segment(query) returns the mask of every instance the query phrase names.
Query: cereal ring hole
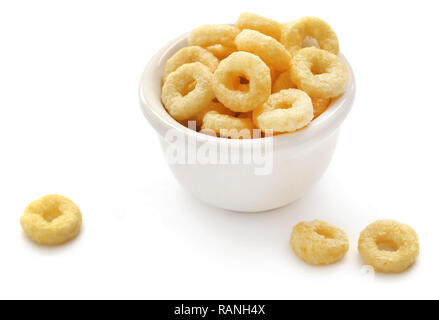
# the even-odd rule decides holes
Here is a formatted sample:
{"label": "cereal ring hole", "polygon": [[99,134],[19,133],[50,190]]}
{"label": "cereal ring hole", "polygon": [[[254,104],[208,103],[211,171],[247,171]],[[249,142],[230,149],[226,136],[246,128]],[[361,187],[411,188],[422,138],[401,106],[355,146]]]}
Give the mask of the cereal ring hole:
{"label": "cereal ring hole", "polygon": [[321,63],[321,61],[317,61],[317,60],[312,62],[310,69],[313,75],[319,75],[323,74],[328,73],[327,66],[327,65]]}
{"label": "cereal ring hole", "polygon": [[44,220],[50,223],[51,222],[57,218],[62,215],[62,213],[57,204],[52,204],[41,213],[42,216]]}
{"label": "cereal ring hole", "polygon": [[240,82],[240,84],[249,84],[249,80],[242,76],[240,76],[240,80],[239,78]]}
{"label": "cereal ring hole", "polygon": [[386,238],[380,238],[376,240],[376,244],[378,248],[380,251],[395,252],[399,250],[399,248],[398,244],[394,241],[390,239]]}
{"label": "cereal ring hole", "polygon": [[230,72],[227,77],[228,81],[225,83],[226,87],[230,90],[246,92],[248,92],[250,87],[250,82],[246,76],[247,75],[245,75],[241,73]]}
{"label": "cereal ring hole", "polygon": [[196,81],[194,79],[190,79],[192,80],[185,81],[178,84],[178,88],[177,88],[179,92],[183,97],[187,95],[195,89],[196,85]]}
{"label": "cereal ring hole", "polygon": [[309,70],[310,70],[312,74],[316,76],[328,73],[332,72],[331,71],[331,66],[330,62],[315,55],[315,56],[312,57],[308,63]]}
{"label": "cereal ring hole", "polygon": [[182,93],[183,96],[185,96],[194,90],[196,86],[196,81],[192,81],[194,82],[189,83],[186,87],[184,91]]}
{"label": "cereal ring hole", "polygon": [[289,109],[295,106],[296,102],[295,100],[293,103],[287,99],[282,99],[278,101],[273,106],[277,109]]}
{"label": "cereal ring hole", "polygon": [[311,47],[315,47],[320,49],[320,46],[317,40],[314,38],[310,36],[306,36],[303,41],[302,44],[302,48]]}
{"label": "cereal ring hole", "polygon": [[292,104],[287,102],[288,101],[283,101],[278,104],[276,106],[277,109],[288,109],[292,107]]}
{"label": "cereal ring hole", "polygon": [[334,232],[329,229],[323,228],[319,227],[321,228],[317,228],[315,231],[317,234],[325,238],[326,239],[335,239],[336,237],[334,233]]}
{"label": "cereal ring hole", "polygon": [[312,71],[313,75],[319,75],[327,73],[325,69],[321,68],[321,66],[315,65],[314,64],[312,68],[311,69],[311,73]]}

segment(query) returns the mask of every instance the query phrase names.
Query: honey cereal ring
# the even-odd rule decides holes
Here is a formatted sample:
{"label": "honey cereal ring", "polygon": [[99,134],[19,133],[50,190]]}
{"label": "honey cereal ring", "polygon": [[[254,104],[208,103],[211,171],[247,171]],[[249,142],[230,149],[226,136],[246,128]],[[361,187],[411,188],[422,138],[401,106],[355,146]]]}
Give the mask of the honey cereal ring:
{"label": "honey cereal ring", "polygon": [[256,14],[250,13],[244,13],[239,16],[235,26],[242,30],[245,29],[249,29],[258,31],[279,41],[281,39],[282,29],[282,24],[276,21]]}
{"label": "honey cereal ring", "polygon": [[46,245],[59,245],[69,241],[76,237],[80,230],[82,223],[82,216],[80,210],[71,200],[59,195],[47,195],[29,204],[24,211],[21,217],[20,223],[26,235],[33,241],[39,244]]}
{"label": "honey cereal ring", "polygon": [[365,263],[373,267],[377,272],[390,273],[399,273],[404,271],[414,263],[419,254],[419,242],[417,234],[411,227],[392,220],[380,220],[370,225],[364,230],[361,233],[358,244],[358,249]]}
{"label": "honey cereal ring", "polygon": [[336,34],[328,23],[319,18],[313,17],[305,17],[284,25],[282,33],[281,41],[293,56],[297,51],[301,49],[304,41],[308,36],[314,39],[318,42],[320,49],[325,50],[337,55],[339,52],[339,42]]}
{"label": "honey cereal ring", "polygon": [[303,91],[296,89],[286,89],[274,94],[269,97],[268,101],[253,111],[253,120],[256,126],[264,132],[271,130],[274,132],[293,132],[304,127],[310,123],[313,118],[313,107],[311,98]]}
{"label": "honey cereal ring", "polygon": [[[212,74],[206,66],[199,62],[195,62],[193,63],[185,64],[181,66],[167,77],[162,89],[162,101],[165,107],[173,118],[179,121],[188,119],[195,115],[208,105],[215,97],[212,87]],[[195,88],[190,91],[188,89],[194,81],[195,83]]]}
{"label": "honey cereal ring", "polygon": [[291,80],[291,74],[290,70],[287,70],[280,74],[274,82],[272,86],[272,93],[276,93],[280,91],[285,89],[289,89],[294,88],[292,89],[297,89],[297,85]]}
{"label": "honey cereal ring", "polygon": [[[213,89],[218,100],[228,108],[236,112],[247,112],[252,110],[259,106],[267,100],[271,92],[271,85],[270,70],[260,58],[250,53],[244,52],[234,52],[228,57],[221,61],[213,77]],[[248,87],[248,91],[235,90],[237,80],[243,78],[249,81]]]}
{"label": "honey cereal ring", "polygon": [[222,137],[236,138],[245,138],[250,139],[252,136],[252,131],[254,127],[252,120],[248,118],[240,118],[232,116],[219,113],[215,111],[209,111],[204,116],[201,130],[211,130],[218,134]]}
{"label": "honey cereal ring", "polygon": [[189,121],[193,121],[196,123],[196,127],[199,128],[201,127],[203,120],[205,114],[210,111],[215,111],[219,113],[219,114],[223,114],[233,116],[235,115],[235,112],[227,108],[222,104],[218,102],[214,102],[212,101],[207,107],[203,108],[203,110],[198,113],[192,118],[186,121],[183,121],[182,124],[186,126],[189,126]]}
{"label": "honey cereal ring", "polygon": [[235,39],[235,43],[238,49],[238,50],[252,53],[258,56],[269,66],[278,71],[286,71],[290,66],[291,56],[282,44],[273,38],[254,30],[246,29],[239,33],[239,34]]}
{"label": "honey cereal ring", "polygon": [[236,46],[231,47],[227,47],[220,44],[216,44],[211,46],[206,47],[206,49],[212,53],[217,59],[222,60],[229,56],[229,55],[237,50]]}
{"label": "honey cereal ring", "polygon": [[331,101],[331,99],[317,98],[312,98],[313,107],[314,111],[314,119],[321,115],[329,106]]}
{"label": "honey cereal ring", "polygon": [[309,264],[316,265],[328,265],[342,260],[349,248],[349,243],[345,232],[325,222],[317,220],[310,222],[301,222],[294,227],[291,236],[290,243],[293,250],[298,257]]}
{"label": "honey cereal ring", "polygon": [[217,58],[213,54],[207,50],[201,47],[197,46],[190,46],[181,49],[174,54],[167,62],[165,68],[163,79],[165,80],[169,74],[176,70],[181,66],[188,63],[200,62],[209,68],[209,70],[213,73],[217,67],[219,62]]}
{"label": "honey cereal ring", "polygon": [[327,51],[311,47],[299,50],[292,60],[291,67],[291,73],[292,81],[296,83],[300,89],[308,93],[311,97],[318,98],[331,98],[336,97],[344,93],[347,87],[349,79],[349,74],[348,70],[339,57]]}
{"label": "honey cereal ring", "polygon": [[195,29],[189,34],[188,41],[189,45],[195,45],[203,47],[207,47],[215,45],[220,44],[226,47],[235,47],[234,41],[235,37],[239,34],[240,30],[233,26],[222,24],[218,24],[216,25],[204,25],[199,27]]}

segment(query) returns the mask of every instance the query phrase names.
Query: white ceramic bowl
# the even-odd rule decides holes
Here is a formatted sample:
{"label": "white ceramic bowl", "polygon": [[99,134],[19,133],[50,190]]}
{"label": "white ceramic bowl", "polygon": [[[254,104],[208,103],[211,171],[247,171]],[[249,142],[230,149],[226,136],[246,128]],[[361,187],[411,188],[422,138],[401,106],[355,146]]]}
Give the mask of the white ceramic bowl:
{"label": "white ceramic bowl", "polygon": [[[212,146],[217,146],[217,159],[222,156],[230,159],[219,164],[214,161],[207,164],[200,160],[184,161],[170,161],[170,168],[177,179],[184,188],[201,200],[214,206],[234,211],[251,212],[266,211],[287,205],[302,197],[322,177],[330,162],[336,146],[340,126],[348,114],[353,104],[355,93],[355,77],[348,62],[341,53],[340,57],[348,67],[350,74],[350,81],[346,92],[319,117],[304,129],[295,133],[276,136],[270,139],[231,140],[218,138],[199,133],[185,127],[173,119],[164,108],[161,102],[161,80],[166,61],[178,50],[187,45],[187,33],[162,48],[150,61],[143,73],[140,85],[140,100],[143,113],[158,134],[162,150],[169,160],[176,153],[169,149],[176,144],[169,138],[177,135],[183,139],[186,150],[194,150],[202,154],[213,154],[204,151]],[[234,164],[230,163],[231,150],[241,152],[241,160]],[[256,162],[255,151],[263,145],[262,155]],[[253,157],[251,161],[244,162],[244,156]]]}

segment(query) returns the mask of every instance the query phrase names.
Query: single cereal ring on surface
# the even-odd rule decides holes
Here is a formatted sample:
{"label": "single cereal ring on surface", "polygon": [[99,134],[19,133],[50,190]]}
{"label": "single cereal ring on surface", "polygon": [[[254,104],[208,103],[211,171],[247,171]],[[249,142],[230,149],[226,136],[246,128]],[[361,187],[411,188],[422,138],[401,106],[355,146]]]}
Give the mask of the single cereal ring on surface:
{"label": "single cereal ring on surface", "polygon": [[206,47],[206,49],[214,55],[217,59],[222,60],[226,58],[232,53],[237,51],[237,50],[236,46],[231,47],[227,47],[220,44],[216,44],[211,46]]}
{"label": "single cereal ring on surface", "polygon": [[[213,89],[218,100],[228,108],[236,112],[247,112],[252,110],[259,106],[267,100],[271,92],[271,85],[270,70],[260,58],[250,53],[244,52],[234,52],[228,57],[221,61],[213,77]],[[236,85],[237,81],[241,82],[242,79],[249,81],[247,91],[236,90]]]}
{"label": "single cereal ring on surface", "polygon": [[312,47],[300,49],[293,58],[291,64],[291,73],[292,81],[295,82],[300,89],[308,93],[311,97],[318,98],[331,98],[339,96],[346,91],[349,79],[349,74],[348,70],[339,57],[327,51]]}
{"label": "single cereal ring on surface", "polygon": [[317,220],[310,222],[301,222],[294,227],[291,236],[290,243],[293,250],[297,256],[307,263],[314,265],[328,265],[342,260],[349,248],[349,243],[345,232],[325,222]]}
{"label": "single cereal ring on surface", "polygon": [[280,41],[282,32],[282,24],[276,21],[256,14],[250,13],[244,13],[239,16],[235,26],[242,30],[245,29],[249,29],[258,31],[279,41]]}
{"label": "single cereal ring on surface", "polygon": [[80,230],[82,223],[82,216],[80,210],[71,200],[59,195],[47,195],[29,204],[24,211],[21,217],[20,223],[26,235],[33,241],[39,244],[46,245],[57,245],[62,244],[76,237]]}
{"label": "single cereal ring on surface", "polygon": [[273,38],[254,30],[246,29],[241,31],[235,39],[235,43],[238,49],[238,50],[252,53],[258,56],[269,66],[278,71],[284,71],[290,68],[291,56],[282,44]]}
{"label": "single cereal ring on surface", "polygon": [[219,113],[215,111],[209,111],[204,115],[201,131],[206,130],[211,130],[218,134],[222,137],[226,137],[234,139],[238,139],[240,138],[247,139],[251,139],[252,135],[252,131],[254,127],[252,120],[249,118],[240,118],[232,116]]}
{"label": "single cereal ring on surface", "polygon": [[188,41],[189,45],[194,45],[203,47],[207,47],[215,45],[220,44],[226,47],[235,47],[234,41],[235,37],[239,34],[240,30],[233,26],[222,24],[218,24],[216,25],[204,25],[199,27],[195,29],[189,34]]}
{"label": "single cereal ring on surface", "polygon": [[305,17],[289,23],[285,24],[282,32],[281,41],[290,52],[293,55],[302,48],[304,40],[308,37],[315,39],[318,42],[320,49],[328,51],[334,54],[339,54],[339,42],[336,34],[328,23],[319,18],[313,17]]}
{"label": "single cereal ring on surface", "polygon": [[274,94],[269,97],[268,101],[253,111],[253,121],[257,127],[261,129],[264,132],[271,130],[274,132],[293,132],[304,127],[310,123],[313,118],[313,107],[311,98],[303,91],[296,89],[286,89]]}
{"label": "single cereal ring on surface", "polygon": [[392,220],[380,220],[370,225],[364,230],[361,233],[358,244],[358,249],[365,263],[373,267],[376,271],[386,273],[399,273],[404,271],[414,263],[419,254],[419,242],[417,234],[411,227]]}
{"label": "single cereal ring on surface", "polygon": [[312,98],[313,107],[314,111],[314,119],[321,115],[329,106],[331,101],[331,99],[317,98]]}
{"label": "single cereal ring on surface", "polygon": [[164,81],[168,75],[176,70],[181,66],[188,63],[200,62],[209,68],[209,70],[213,73],[217,67],[219,62],[217,58],[213,54],[207,50],[201,47],[197,46],[190,46],[181,49],[174,54],[167,62],[165,68],[163,79]]}
{"label": "single cereal ring on surface", "polygon": [[297,89],[297,85],[292,81],[291,76],[291,72],[292,71],[288,70],[279,75],[272,85],[272,93],[276,93],[282,90],[287,89]]}
{"label": "single cereal ring on surface", "polygon": [[[184,64],[168,76],[162,88],[162,101],[165,107],[173,118],[178,121],[188,120],[204,109],[215,97],[212,87],[212,74],[206,66],[199,62]],[[196,86],[192,89],[194,81]]]}

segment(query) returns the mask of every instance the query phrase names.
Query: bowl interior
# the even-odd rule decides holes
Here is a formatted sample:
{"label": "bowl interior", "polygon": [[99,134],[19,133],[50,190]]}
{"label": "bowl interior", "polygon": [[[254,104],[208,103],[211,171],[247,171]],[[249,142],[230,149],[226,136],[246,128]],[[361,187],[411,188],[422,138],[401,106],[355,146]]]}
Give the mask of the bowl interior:
{"label": "bowl interior", "polygon": [[[170,42],[166,45],[154,55],[146,67],[142,76],[140,88],[140,97],[142,110],[148,120],[155,128],[162,137],[168,129],[175,129],[202,140],[217,140],[222,138],[212,137],[192,130],[182,125],[171,117],[161,103],[161,95],[162,77],[167,60],[176,52],[187,45],[187,39],[188,33],[187,33]],[[337,129],[350,111],[355,95],[355,78],[351,66],[344,56],[340,52],[339,56],[348,68],[350,75],[349,83],[346,92],[340,97],[324,112],[319,117],[314,120],[305,128],[297,132],[274,136],[275,143],[280,144],[297,145],[319,137]],[[252,143],[258,139],[248,139],[246,140],[228,140],[232,143],[237,143],[241,144]]]}

